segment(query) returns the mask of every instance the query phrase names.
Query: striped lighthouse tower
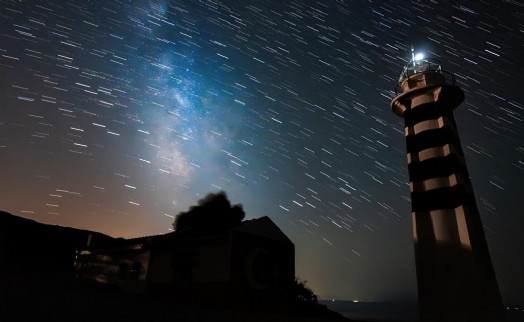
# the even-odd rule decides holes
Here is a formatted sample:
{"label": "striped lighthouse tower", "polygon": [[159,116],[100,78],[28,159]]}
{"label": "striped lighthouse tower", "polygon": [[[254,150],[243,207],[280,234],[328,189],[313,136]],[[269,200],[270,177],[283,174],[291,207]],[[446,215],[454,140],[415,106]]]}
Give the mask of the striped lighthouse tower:
{"label": "striped lighthouse tower", "polygon": [[483,230],[452,111],[464,100],[464,92],[455,85],[455,77],[450,73],[442,70],[439,61],[412,54],[412,60],[403,68],[391,107],[395,114],[404,118],[412,210],[413,231],[415,243],[415,254],[419,299],[420,321],[450,322],[483,321],[489,322],[506,321],[505,314]]}

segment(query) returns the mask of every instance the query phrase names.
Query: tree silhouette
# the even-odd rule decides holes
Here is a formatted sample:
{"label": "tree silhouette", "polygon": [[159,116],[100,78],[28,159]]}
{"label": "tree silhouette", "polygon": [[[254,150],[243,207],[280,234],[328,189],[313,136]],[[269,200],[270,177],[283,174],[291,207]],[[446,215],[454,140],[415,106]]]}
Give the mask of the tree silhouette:
{"label": "tree silhouette", "polygon": [[293,284],[292,293],[296,301],[309,304],[317,304],[318,300],[318,296],[306,285],[307,281],[302,279],[298,277],[296,277]]}
{"label": "tree silhouette", "polygon": [[191,206],[188,211],[178,213],[175,218],[173,226],[176,231],[181,231],[189,229],[194,230],[218,230],[230,228],[239,224],[245,218],[245,213],[241,204],[231,205],[225,192],[222,191],[217,193],[210,193],[203,198],[199,200],[197,206]]}

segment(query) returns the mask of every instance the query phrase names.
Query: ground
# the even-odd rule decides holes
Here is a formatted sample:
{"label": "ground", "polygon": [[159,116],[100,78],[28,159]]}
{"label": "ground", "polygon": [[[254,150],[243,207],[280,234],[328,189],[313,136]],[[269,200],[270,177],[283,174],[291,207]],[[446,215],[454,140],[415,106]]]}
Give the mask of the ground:
{"label": "ground", "polygon": [[137,321],[171,321],[205,322],[210,321],[216,322],[225,321],[281,322],[288,321],[305,322],[350,321],[343,318],[326,318],[299,316],[292,314],[254,312],[253,310],[230,310],[216,308],[212,309],[182,304],[168,299],[153,298],[135,294],[128,294],[117,291],[84,284],[74,280],[70,273],[26,273],[1,272],[0,277],[0,321],[4,322],[17,321],[51,321],[55,322],[68,321],[76,321],[80,322],[95,321],[100,322],[109,321],[113,322],[120,321],[130,322]]}

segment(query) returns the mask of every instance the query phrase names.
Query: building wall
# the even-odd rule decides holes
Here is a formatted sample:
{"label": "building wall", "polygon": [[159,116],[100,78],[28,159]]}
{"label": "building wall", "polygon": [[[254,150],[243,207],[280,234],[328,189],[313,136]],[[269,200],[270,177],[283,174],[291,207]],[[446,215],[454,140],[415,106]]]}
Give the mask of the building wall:
{"label": "building wall", "polygon": [[209,244],[187,245],[183,247],[178,246],[174,249],[153,250],[150,267],[149,278],[149,290],[151,294],[163,296],[182,301],[209,305],[226,306],[231,304],[230,287],[230,262],[231,254],[228,239],[223,242]]}
{"label": "building wall", "polygon": [[232,286],[237,292],[234,296],[239,301],[251,303],[256,303],[268,301],[277,301],[287,293],[289,287],[293,281],[295,276],[294,257],[294,246],[289,240],[277,240],[253,234],[249,234],[237,232],[232,235],[233,250],[232,251]]}
{"label": "building wall", "polygon": [[260,303],[279,300],[278,295],[283,295],[294,280],[294,245],[268,218],[247,223],[240,227],[245,231],[233,230],[219,234],[185,235],[167,235],[140,245],[136,245],[136,249],[99,250],[97,254],[85,250],[78,260],[77,273],[79,277],[121,287],[123,291],[140,292],[148,292],[155,295],[162,295],[170,298],[211,305],[232,306],[241,306],[247,303]]}
{"label": "building wall", "polygon": [[173,283],[177,284],[192,283],[209,283],[213,282],[220,283],[225,283],[229,281],[230,275],[230,253],[228,244],[204,245],[183,247],[179,247],[173,250],[154,250],[153,255],[151,260],[150,283]]}
{"label": "building wall", "polygon": [[148,250],[128,250],[108,251],[96,253],[85,252],[79,255],[75,264],[76,274],[78,278],[116,286],[131,292],[141,292],[145,290],[147,273],[148,269],[150,252]]}
{"label": "building wall", "polygon": [[265,303],[279,300],[294,279],[294,246],[288,239],[278,240],[248,233],[232,232],[230,239],[218,244],[205,244],[178,246],[174,249],[153,250],[151,258],[149,281],[149,291],[154,294],[159,294],[181,300],[225,306],[240,306],[251,303]]}

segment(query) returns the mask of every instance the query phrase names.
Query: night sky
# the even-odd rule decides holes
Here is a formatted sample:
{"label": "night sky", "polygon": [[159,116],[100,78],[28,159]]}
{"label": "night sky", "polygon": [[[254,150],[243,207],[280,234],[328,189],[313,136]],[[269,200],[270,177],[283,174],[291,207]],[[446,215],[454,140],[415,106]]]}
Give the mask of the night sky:
{"label": "night sky", "polygon": [[524,217],[524,87],[524,5],[519,1],[341,1],[144,1],[43,1],[4,1],[0,2],[0,209],[42,222],[99,231],[114,236],[133,237],[170,232],[173,216],[191,206],[208,193],[225,190],[233,204],[242,203],[249,219],[269,215],[295,243],[297,273],[323,298],[397,301],[416,298],[414,254],[403,120],[393,114],[389,106],[401,69],[410,57],[411,46],[441,61],[443,69],[454,73],[467,98],[455,113],[461,139],[504,302],[524,304]]}

